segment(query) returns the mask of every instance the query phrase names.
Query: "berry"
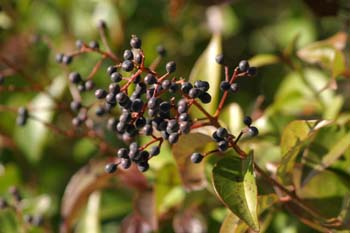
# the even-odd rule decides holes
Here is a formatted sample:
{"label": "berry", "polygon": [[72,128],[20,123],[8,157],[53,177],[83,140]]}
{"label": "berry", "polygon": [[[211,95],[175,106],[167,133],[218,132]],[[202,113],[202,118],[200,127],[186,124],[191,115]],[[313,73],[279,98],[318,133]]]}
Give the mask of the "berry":
{"label": "berry", "polygon": [[138,144],[136,142],[132,142],[129,146],[129,148],[130,152],[134,153],[138,151]]}
{"label": "berry", "polygon": [[66,65],[68,65],[72,63],[73,59],[74,58],[70,55],[64,55],[62,58],[62,63]]}
{"label": "berry", "polygon": [[137,36],[133,35],[130,41],[130,46],[135,49],[137,49],[141,48],[142,43],[141,38],[140,40]]}
{"label": "berry", "polygon": [[137,165],[138,169],[140,172],[144,172],[148,170],[149,169],[149,165],[148,162],[142,162],[138,164]]}
{"label": "berry", "polygon": [[102,99],[106,97],[107,93],[104,89],[97,89],[94,94],[96,95],[94,96],[98,99]]}
{"label": "berry", "polygon": [[129,98],[128,97],[124,92],[121,92],[117,94],[116,97],[117,102],[121,104],[124,103],[126,103],[127,102]]}
{"label": "berry", "polygon": [[217,129],[216,134],[218,137],[222,139],[226,137],[228,134],[227,130],[224,128],[221,127]]}
{"label": "berry", "polygon": [[97,41],[90,41],[89,43],[89,47],[92,49],[96,50],[99,49],[99,45]]}
{"label": "berry", "polygon": [[124,148],[120,148],[117,153],[117,157],[120,158],[129,158],[128,153],[129,155],[129,153],[128,149]]}
{"label": "berry", "polygon": [[252,124],[252,120],[250,116],[245,116],[243,120],[243,123],[248,126],[250,126]]}
{"label": "berry", "polygon": [[175,72],[176,68],[176,63],[173,61],[171,61],[167,63],[166,66],[166,70],[168,73],[172,73]]}
{"label": "berry", "polygon": [[147,85],[151,85],[156,83],[157,81],[156,77],[153,75],[153,74],[149,73],[145,76],[144,81]]}
{"label": "berry", "polygon": [[191,88],[188,94],[190,98],[197,98],[201,93],[200,89],[193,87],[195,88]]}
{"label": "berry", "polygon": [[252,126],[250,126],[248,130],[248,135],[251,137],[257,136],[259,133],[258,129],[256,127]]}
{"label": "berry", "polygon": [[228,145],[227,141],[223,141],[225,140],[221,141],[218,143],[218,147],[219,151],[221,151],[222,152],[227,150],[228,146]]}
{"label": "berry", "polygon": [[188,108],[188,107],[187,103],[185,99],[182,99],[178,101],[177,106],[178,106],[177,109],[178,113],[181,113],[179,114],[187,112]]}
{"label": "berry", "polygon": [[213,135],[212,133],[212,138],[217,142],[221,141],[223,139],[221,138],[217,135],[217,131],[214,131]]}
{"label": "berry", "polygon": [[79,49],[81,49],[83,47],[84,43],[82,40],[77,40],[75,43],[76,47]]}
{"label": "berry", "polygon": [[170,80],[164,80],[161,85],[164,90],[168,89],[169,88],[171,84]]}
{"label": "berry", "polygon": [[95,85],[93,81],[91,80],[87,80],[84,85],[86,90],[89,91],[93,89]]}
{"label": "berry", "polygon": [[179,120],[182,121],[189,121],[190,119],[190,115],[187,113],[183,113],[179,115]]}
{"label": "berry", "polygon": [[124,60],[126,61],[123,61],[122,65],[122,69],[127,72],[129,72],[133,70],[134,66],[133,62],[129,60]]}
{"label": "berry", "polygon": [[117,68],[114,66],[109,66],[107,69],[108,76],[109,75],[111,75],[115,72],[117,72]]}
{"label": "berry", "polygon": [[140,117],[136,119],[135,123],[135,127],[138,129],[139,129],[143,128],[146,124],[146,119],[144,117]]}
{"label": "berry", "polygon": [[160,149],[159,146],[152,146],[150,150],[150,156],[156,156],[160,153]]}
{"label": "berry", "polygon": [[134,59],[135,63],[140,64],[141,64],[143,59],[141,54],[136,54],[134,57]]}
{"label": "berry", "polygon": [[32,224],[33,222],[33,216],[31,215],[27,215],[27,214],[23,216],[24,221],[29,224]]}
{"label": "berry", "polygon": [[110,131],[114,131],[116,130],[116,126],[118,122],[116,118],[112,117],[113,118],[109,118],[107,122],[107,127]]}
{"label": "berry", "polygon": [[160,54],[158,55],[162,57],[166,56],[166,50],[163,45],[158,45],[156,49],[158,54]]}
{"label": "berry", "polygon": [[253,77],[257,75],[257,68],[255,67],[250,67],[247,72],[248,72],[248,75]]}
{"label": "berry", "polygon": [[206,104],[211,102],[212,97],[211,96],[209,93],[206,92],[204,93],[200,95],[199,94],[199,99],[200,99],[202,103]]}
{"label": "berry", "polygon": [[105,165],[105,172],[110,174],[114,173],[117,169],[117,164],[113,163],[109,163]]}
{"label": "berry", "polygon": [[238,67],[241,72],[245,72],[249,69],[249,65],[248,61],[244,60],[242,60],[241,62],[240,60]]}
{"label": "berry", "polygon": [[115,95],[119,93],[120,91],[120,87],[119,85],[115,83],[111,83],[109,86],[109,93],[111,93]]}
{"label": "berry", "polygon": [[17,111],[17,112],[19,116],[28,117],[28,112],[27,108],[23,107],[19,107]]}
{"label": "berry", "polygon": [[163,103],[160,103],[159,108],[160,111],[166,113],[170,111],[171,106],[169,102],[165,101],[161,102]]}
{"label": "berry", "polygon": [[195,80],[194,87],[195,87],[199,89],[204,92],[208,91],[210,86],[209,87],[209,83],[206,81],[197,80],[196,82]]}
{"label": "berry", "polygon": [[57,63],[62,63],[63,61],[64,54],[60,53],[58,53],[57,55],[56,53],[55,59]]}
{"label": "berry", "polygon": [[224,61],[224,57],[223,54],[220,54],[216,56],[215,59],[215,60],[218,64],[223,65]]}
{"label": "berry", "polygon": [[77,112],[81,107],[82,106],[80,101],[73,101],[70,103],[70,107],[73,112]]}
{"label": "berry", "polygon": [[78,84],[77,88],[80,93],[84,92],[85,90],[85,85],[83,84]]}
{"label": "berry", "polygon": [[122,80],[122,76],[119,72],[115,72],[111,74],[110,77],[112,82],[120,82]]}
{"label": "berry", "polygon": [[124,61],[125,60],[133,60],[133,56],[134,58],[132,51],[130,50],[125,50],[123,54]]}
{"label": "berry", "polygon": [[77,72],[71,72],[69,75],[69,79],[71,83],[76,84],[80,83],[82,80],[81,75]]}
{"label": "berry", "polygon": [[177,83],[173,82],[174,83],[171,83],[169,87],[169,91],[170,93],[174,93],[179,89],[179,85]]}
{"label": "berry", "polygon": [[110,94],[106,95],[106,99],[105,97],[107,103],[112,104],[116,104],[115,94],[112,92],[113,93],[108,93]]}
{"label": "berry", "polygon": [[120,162],[120,164],[124,169],[128,169],[131,165],[132,162],[130,158],[122,158]]}
{"label": "berry", "polygon": [[234,83],[230,85],[230,90],[232,93],[236,93],[239,89],[239,87],[237,83]]}
{"label": "berry", "polygon": [[136,99],[132,102],[131,107],[131,111],[136,112],[140,112],[143,107],[143,103],[141,99]]}
{"label": "berry", "polygon": [[183,121],[185,122],[180,122],[180,128],[179,126],[181,133],[186,134],[188,134],[190,131],[191,127],[191,123],[187,121]]}
{"label": "berry", "polygon": [[187,82],[184,82],[181,86],[181,90],[184,94],[188,94],[189,92],[192,88],[193,87],[191,83]]}
{"label": "berry", "polygon": [[178,141],[179,137],[179,134],[177,133],[171,133],[169,136],[168,140],[170,144],[174,144]]}
{"label": "berry", "polygon": [[230,89],[230,83],[226,81],[222,81],[220,84],[220,88],[222,91],[226,91]]}
{"label": "berry", "polygon": [[152,135],[153,129],[151,125],[150,124],[146,124],[143,128],[144,134],[150,136],[148,135]]}
{"label": "berry", "polygon": [[80,118],[76,117],[72,119],[72,122],[73,126],[77,127],[81,125],[83,122]]}
{"label": "berry", "polygon": [[103,106],[98,106],[95,111],[95,114],[98,116],[103,116],[106,112],[106,111]]}
{"label": "berry", "polygon": [[192,154],[190,158],[193,163],[200,163],[204,157],[203,156],[203,155],[197,152],[196,152]]}

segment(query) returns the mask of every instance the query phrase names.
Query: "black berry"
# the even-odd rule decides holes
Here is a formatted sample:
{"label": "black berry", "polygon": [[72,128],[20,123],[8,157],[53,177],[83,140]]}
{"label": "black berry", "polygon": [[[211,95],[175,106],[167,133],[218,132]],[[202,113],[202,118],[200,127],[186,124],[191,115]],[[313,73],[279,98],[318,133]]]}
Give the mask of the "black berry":
{"label": "black berry", "polygon": [[117,165],[114,163],[109,163],[107,164],[106,164],[105,168],[105,172],[110,174],[115,172],[117,169]]}
{"label": "black berry", "polygon": [[252,120],[250,116],[245,116],[243,120],[244,124],[248,126],[250,126],[252,124]]}
{"label": "black berry", "polygon": [[104,89],[97,89],[95,92],[95,97],[98,99],[102,99],[106,97],[107,93]]}
{"label": "black berry", "polygon": [[221,65],[224,63],[224,58],[223,54],[220,54],[216,56],[215,59],[216,62]]}
{"label": "black berry", "polygon": [[130,41],[130,46],[133,48],[137,49],[141,48],[142,43],[141,38],[140,40],[137,36],[133,35]]}
{"label": "black berry", "polygon": [[248,130],[248,135],[251,137],[257,136],[259,133],[258,129],[256,127],[252,126],[250,126]]}
{"label": "black berry", "polygon": [[190,160],[194,163],[200,163],[204,157],[203,156],[203,155],[197,152],[196,152],[192,154],[190,159],[192,159]]}
{"label": "black berry", "polygon": [[69,75],[69,79],[71,83],[76,84],[80,83],[82,80],[81,75],[77,72],[71,72]]}
{"label": "black berry", "polygon": [[132,51],[130,50],[125,50],[123,54],[123,58],[126,60],[133,60],[134,57]]}
{"label": "black berry", "polygon": [[248,61],[244,60],[242,60],[241,62],[240,60],[238,67],[241,72],[245,72],[249,69],[249,65]]}
{"label": "black berry", "polygon": [[129,72],[133,70],[134,66],[133,62],[129,60],[124,60],[126,61],[123,61],[122,65],[122,69],[127,72]]}
{"label": "black berry", "polygon": [[166,70],[168,73],[172,73],[175,72],[176,68],[176,63],[173,61],[171,61],[167,63],[166,66]]}

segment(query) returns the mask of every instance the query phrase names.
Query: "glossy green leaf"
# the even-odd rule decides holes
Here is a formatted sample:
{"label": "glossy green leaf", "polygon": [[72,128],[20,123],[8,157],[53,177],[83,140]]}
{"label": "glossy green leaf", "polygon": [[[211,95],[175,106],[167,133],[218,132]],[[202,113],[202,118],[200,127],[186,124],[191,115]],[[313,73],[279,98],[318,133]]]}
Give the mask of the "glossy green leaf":
{"label": "glossy green leaf", "polygon": [[[40,122],[36,120],[29,119],[26,125],[22,127],[17,127],[15,131],[15,138],[20,148],[31,162],[37,162],[41,157],[47,141],[49,133],[52,132],[45,125]],[[39,119],[44,122],[49,123],[53,120],[54,115],[55,101],[45,93],[40,93],[31,101],[30,105],[32,109],[36,109],[34,111],[30,111],[29,114],[35,118]],[[63,77],[57,77],[52,83],[46,91],[54,98],[59,99],[62,95],[66,87],[66,79]]]}
{"label": "glossy green leaf", "polygon": [[260,67],[269,65],[277,63],[280,61],[279,57],[275,55],[271,54],[259,54],[249,59],[249,63],[251,66]]}
{"label": "glossy green leaf", "polygon": [[286,128],[284,129],[281,140],[281,152],[283,156],[277,171],[277,174],[279,178],[284,185],[291,185],[293,181],[293,170],[295,165],[296,159],[301,149],[309,142],[311,138],[319,128],[327,124],[327,121],[320,121],[322,122],[314,121],[309,121],[297,120],[288,124]]}
{"label": "glossy green leaf", "polygon": [[[197,80],[202,80],[210,82],[210,87],[209,91],[208,91],[212,98],[211,102],[202,106],[209,112],[212,113],[216,110],[218,101],[219,93],[218,95],[220,81],[221,71],[221,66],[215,62],[215,58],[217,55],[222,53],[221,40],[221,35],[217,33],[218,34],[214,34],[207,48],[206,49],[196,62],[192,69],[189,80],[193,82]],[[203,115],[197,110],[191,110],[195,116]]]}
{"label": "glossy green leaf", "polygon": [[217,163],[213,170],[213,184],[216,192],[221,201],[236,215],[245,222],[254,230],[259,230],[259,225],[257,213],[257,188],[254,174],[253,163],[253,155],[251,152],[248,157],[242,160],[238,157],[228,157],[221,160]]}
{"label": "glossy green leaf", "polygon": [[[220,233],[242,233],[246,232],[249,228],[249,227],[245,222],[241,220],[235,215],[231,212],[229,212],[225,219],[220,228]],[[263,195],[258,197],[258,212],[259,216],[266,210],[270,208],[276,203],[280,200],[276,194],[269,194],[267,195]],[[262,229],[260,229],[260,232],[262,232]]]}
{"label": "glossy green leaf", "polygon": [[235,103],[230,103],[229,105],[224,108],[220,116],[220,120],[222,120],[222,123],[226,125],[230,129],[231,133],[235,135],[239,133],[241,130],[243,126],[243,120],[244,114],[243,116],[243,111],[239,104]]}
{"label": "glossy green leaf", "polygon": [[202,127],[198,129],[192,131],[186,135],[182,135],[179,140],[172,148],[173,155],[180,173],[181,179],[186,189],[191,190],[195,190],[204,188],[207,185],[206,180],[204,168],[204,162],[197,164],[191,163],[190,157],[193,152],[199,152],[204,149],[207,144],[213,141],[210,135],[211,135],[214,130],[214,127],[208,127]]}
{"label": "glossy green leaf", "polygon": [[335,77],[342,73],[345,69],[345,58],[343,53],[341,50],[345,47],[346,43],[346,34],[343,32],[341,32],[328,39],[321,41],[315,42],[305,47],[298,51],[298,56],[305,61],[311,63],[317,63],[322,65],[332,71],[332,76]]}

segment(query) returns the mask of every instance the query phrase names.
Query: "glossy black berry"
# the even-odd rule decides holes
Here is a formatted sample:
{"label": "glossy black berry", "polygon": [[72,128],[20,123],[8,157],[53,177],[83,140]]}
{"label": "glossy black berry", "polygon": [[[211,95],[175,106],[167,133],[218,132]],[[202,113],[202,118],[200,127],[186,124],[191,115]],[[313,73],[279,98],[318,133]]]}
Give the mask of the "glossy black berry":
{"label": "glossy black berry", "polygon": [[174,93],[179,89],[179,85],[177,83],[173,82],[172,82],[169,87],[169,91],[170,93]]}
{"label": "glossy black berry", "polygon": [[249,64],[247,60],[242,60],[241,62],[240,60],[238,67],[241,72],[246,72],[249,68]]}
{"label": "glossy black berry", "polygon": [[197,152],[196,152],[192,154],[190,158],[193,163],[200,163],[204,157],[203,156],[203,155]]}
{"label": "glossy black berry", "polygon": [[188,121],[182,121],[184,122],[180,122],[179,126],[180,125],[179,129],[180,128],[181,133],[186,134],[188,134],[190,132],[191,128],[191,123]]}
{"label": "glossy black berry", "polygon": [[255,67],[250,67],[247,72],[248,72],[248,75],[253,77],[257,75],[257,68]]}
{"label": "glossy black berry", "polygon": [[210,103],[212,98],[210,94],[206,92],[204,94],[203,92],[200,96],[199,94],[199,100],[200,98],[201,102],[205,104]]}
{"label": "glossy black berry", "polygon": [[151,125],[150,124],[146,124],[143,128],[143,130],[144,134],[150,136],[148,135],[152,135],[153,129]]}
{"label": "glossy black berry", "polygon": [[239,89],[239,87],[237,83],[232,83],[230,86],[230,90],[232,93],[236,93]]}
{"label": "glossy black berry", "polygon": [[123,92],[121,92],[116,95],[116,99],[118,103],[124,103],[129,99],[127,95]]}
{"label": "glossy black berry", "polygon": [[91,80],[87,80],[84,84],[86,90],[89,91],[93,90],[93,89],[95,85],[93,81]]}
{"label": "glossy black berry", "polygon": [[127,169],[131,166],[132,162],[130,158],[122,158],[120,161],[120,166],[125,169]]}
{"label": "glossy black berry", "polygon": [[137,163],[137,167],[139,171],[144,172],[148,170],[149,169],[149,165],[148,162],[142,162],[138,164]]}
{"label": "glossy black berry", "polygon": [[150,150],[150,156],[156,156],[160,153],[160,149],[159,146],[152,146]]}
{"label": "glossy black berry", "polygon": [[259,133],[258,129],[256,127],[252,126],[250,126],[248,130],[248,135],[251,137],[257,136]]}
{"label": "glossy black berry", "polygon": [[128,153],[129,155],[129,150],[125,148],[120,148],[117,153],[117,157],[120,158],[129,158]]}
{"label": "glossy black berry", "polygon": [[212,133],[212,138],[217,142],[221,141],[223,138],[222,138],[217,135],[217,131],[214,131],[213,135]]}
{"label": "glossy black berry", "polygon": [[116,83],[121,81],[122,80],[122,76],[119,72],[115,72],[111,74],[110,77],[112,82],[116,82]]}
{"label": "glossy black berry", "polygon": [[160,102],[159,109],[161,112],[165,112],[165,113],[170,111],[171,106],[169,102],[165,101],[164,100],[161,104]]}
{"label": "glossy black berry", "polygon": [[170,87],[171,83],[171,81],[169,80],[164,80],[161,85],[164,90],[166,90]]}
{"label": "glossy black berry", "polygon": [[209,86],[210,87],[208,82],[207,81],[197,80],[196,82],[195,80],[194,87],[195,87],[199,89],[203,92],[205,92],[209,90]]}
{"label": "glossy black berry", "polygon": [[63,61],[64,54],[60,53],[58,53],[57,55],[56,53],[55,59],[57,63],[62,63]]}
{"label": "glossy black berry", "polygon": [[62,63],[66,65],[68,65],[72,63],[73,59],[74,58],[70,55],[64,55],[62,58]]}
{"label": "glossy black berry", "polygon": [[109,86],[109,93],[116,95],[117,94],[120,92],[120,86],[116,83],[111,83]]}
{"label": "glossy black berry", "polygon": [[28,224],[32,225],[33,223],[33,216],[31,215],[25,214],[23,217],[24,221]]}
{"label": "glossy black berry", "polygon": [[250,116],[245,116],[243,120],[243,123],[248,126],[250,126],[252,124],[252,120]]}
{"label": "glossy black berry", "polygon": [[109,163],[105,165],[105,172],[109,174],[110,174],[114,173],[117,169],[117,164],[113,163]]}
{"label": "glossy black berry", "polygon": [[82,80],[81,75],[77,72],[71,72],[69,75],[69,79],[71,83],[75,84],[79,84]]}
{"label": "glossy black berry", "polygon": [[216,130],[216,135],[220,138],[225,138],[228,134],[227,130],[225,128],[221,127]]}
{"label": "glossy black berry", "polygon": [[179,137],[179,134],[177,133],[171,133],[168,138],[168,140],[170,144],[174,144],[178,141]]}
{"label": "glossy black berry", "polygon": [[95,111],[95,114],[98,116],[103,116],[106,112],[105,108],[102,106],[98,106]]}
{"label": "glossy black berry", "polygon": [[117,68],[114,66],[109,66],[107,69],[108,76],[109,75],[111,75],[115,72],[117,72]]}
{"label": "glossy black berry", "polygon": [[133,60],[134,56],[133,57],[133,52],[130,50],[125,50],[123,54],[124,61],[125,60]]}
{"label": "glossy black berry", "polygon": [[220,88],[222,91],[226,91],[230,89],[230,83],[226,81],[222,81],[220,84]]}
{"label": "glossy black berry", "polygon": [[132,101],[131,107],[131,111],[136,112],[140,112],[143,107],[143,101],[140,99],[134,99],[136,100]]}
{"label": "glossy black berry", "polygon": [[94,94],[96,95],[94,96],[98,99],[102,99],[105,98],[108,93],[103,89],[97,89]]}
{"label": "glossy black berry", "polygon": [[146,119],[144,117],[140,117],[136,119],[135,122],[135,126],[138,130],[139,129],[143,128],[146,124]]}
{"label": "glossy black berry", "polygon": [[28,117],[28,112],[27,108],[23,107],[19,107],[17,111],[17,114],[20,116]]}
{"label": "glossy black berry", "polygon": [[83,47],[84,43],[82,40],[77,40],[75,43],[75,44],[77,48],[77,49],[81,49]]}
{"label": "glossy black berry", "polygon": [[223,54],[220,54],[216,56],[215,59],[216,62],[221,65],[224,63],[224,58]]}
{"label": "glossy black berry", "polygon": [[107,94],[105,100],[106,98],[106,102],[110,104],[116,104],[115,93],[111,92],[112,93]]}
{"label": "glossy black berry", "polygon": [[143,59],[141,55],[142,54],[137,54],[134,56],[134,60],[136,64],[141,64]]}
{"label": "glossy black berry", "polygon": [[179,115],[179,120],[182,121],[189,121],[190,119],[190,115],[187,113],[183,113]]}
{"label": "glossy black berry", "polygon": [[89,47],[92,49],[96,50],[99,49],[99,45],[97,41],[90,41],[89,43]]}
{"label": "glossy black berry", "polygon": [[142,44],[141,38],[140,40],[137,36],[133,35],[130,41],[130,46],[135,49],[137,49],[141,48]]}
{"label": "glossy black berry", "polygon": [[129,72],[133,70],[134,66],[133,62],[129,60],[124,60],[126,61],[123,61],[122,65],[122,69],[127,72]]}
{"label": "glossy black berry", "polygon": [[114,131],[116,130],[116,126],[118,122],[118,120],[116,118],[112,117],[113,118],[109,118],[107,122],[107,129],[111,130],[109,131]]}
{"label": "glossy black berry", "polygon": [[228,149],[228,145],[227,141],[221,141],[218,143],[218,147],[219,151],[221,151],[222,152],[227,150]]}
{"label": "glossy black berry", "polygon": [[160,54],[158,55],[162,57],[166,56],[166,50],[164,46],[162,45],[158,45],[156,49],[158,54]]}
{"label": "glossy black berry", "polygon": [[144,81],[147,85],[151,85],[156,83],[157,81],[156,77],[153,75],[153,74],[149,73],[145,76]]}
{"label": "glossy black berry", "polygon": [[200,89],[196,88],[191,88],[188,94],[190,98],[197,98],[201,93]]}
{"label": "glossy black berry", "polygon": [[192,88],[193,87],[191,83],[187,82],[184,82],[181,86],[181,90],[184,94],[188,94],[189,92]]}
{"label": "glossy black berry", "polygon": [[176,63],[173,61],[171,61],[167,63],[166,66],[166,70],[168,73],[172,73],[175,72],[176,68]]}
{"label": "glossy black berry", "polygon": [[70,103],[70,107],[73,112],[77,112],[82,106],[80,101],[73,101]]}
{"label": "glossy black berry", "polygon": [[80,126],[83,122],[79,117],[76,117],[72,119],[72,125],[76,127]]}
{"label": "glossy black berry", "polygon": [[77,88],[80,93],[84,92],[85,91],[86,91],[84,83],[81,83],[77,85]]}

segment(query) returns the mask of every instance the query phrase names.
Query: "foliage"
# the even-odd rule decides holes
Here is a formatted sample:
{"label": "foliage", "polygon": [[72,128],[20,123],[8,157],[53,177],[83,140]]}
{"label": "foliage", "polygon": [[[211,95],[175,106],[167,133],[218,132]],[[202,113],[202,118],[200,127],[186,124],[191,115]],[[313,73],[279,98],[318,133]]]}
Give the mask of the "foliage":
{"label": "foliage", "polygon": [[[323,5],[313,1],[276,2],[262,1],[187,1],[180,0],[158,1],[146,0],[66,1],[16,1],[4,0],[0,7],[0,232],[222,232],[350,232],[350,131],[349,4],[345,1],[327,1]],[[121,66],[124,49],[130,48],[129,41],[137,36],[142,39],[142,50],[133,45],[132,54],[144,57],[131,72],[123,65],[123,91],[133,93],[135,89],[134,80],[150,72],[159,79],[166,78],[177,84],[201,80],[209,83],[210,103],[206,104],[181,92],[176,95],[165,93],[162,97],[172,103],[184,97],[191,108],[191,132],[181,133],[177,142],[169,143],[157,134],[152,136],[123,137],[108,127],[114,123],[97,112],[104,100],[95,100],[94,91],[100,87],[107,88],[111,80],[105,71],[112,65]],[[151,157],[147,164],[135,162],[129,169],[123,169],[117,154],[118,149],[128,147],[132,139],[144,150],[156,144],[161,147],[159,155]],[[259,70],[256,77],[242,70],[240,61],[246,59]],[[226,91],[220,87],[223,80],[238,85],[239,91]],[[72,71],[78,71],[84,81],[74,82],[72,78]],[[215,142],[216,136],[222,128],[229,132]],[[93,91],[86,91],[88,80],[95,82]],[[110,174],[105,172],[105,164],[116,166],[116,172],[109,166]],[[123,112],[117,108],[112,111],[112,116],[119,116]],[[176,61],[176,72],[170,67],[169,61]],[[192,153],[200,153],[203,157],[193,159]],[[160,44],[166,48],[166,56],[160,51]],[[56,61],[60,53],[67,57],[62,60]],[[252,123],[247,124],[245,116],[251,116]],[[70,54],[73,62],[64,62]],[[87,120],[81,120],[83,113]]]}

